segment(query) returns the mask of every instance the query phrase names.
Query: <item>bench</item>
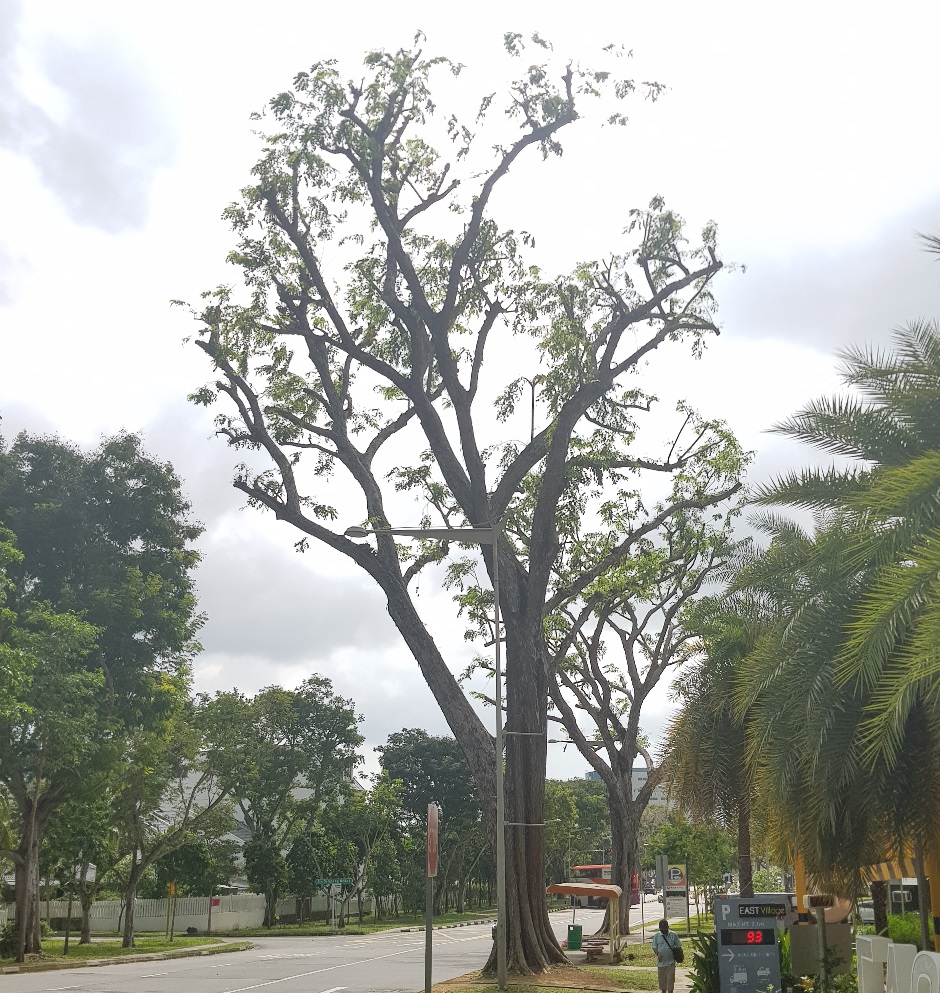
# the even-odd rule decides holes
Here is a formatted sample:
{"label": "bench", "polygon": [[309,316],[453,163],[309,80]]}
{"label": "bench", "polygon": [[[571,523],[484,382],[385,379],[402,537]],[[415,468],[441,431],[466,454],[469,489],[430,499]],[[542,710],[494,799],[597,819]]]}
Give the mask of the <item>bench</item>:
{"label": "bench", "polygon": [[582,941],[582,951],[584,951],[588,962],[595,961],[602,955],[609,953],[610,945],[609,939],[599,938],[589,938]]}

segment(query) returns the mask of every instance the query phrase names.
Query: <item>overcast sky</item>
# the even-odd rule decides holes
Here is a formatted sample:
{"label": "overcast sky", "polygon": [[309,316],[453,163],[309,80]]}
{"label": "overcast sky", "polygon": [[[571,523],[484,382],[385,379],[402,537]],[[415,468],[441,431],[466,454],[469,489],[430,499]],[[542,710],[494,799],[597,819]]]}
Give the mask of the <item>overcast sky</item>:
{"label": "overcast sky", "polygon": [[[535,232],[542,266],[560,270],[618,249],[628,210],[660,193],[696,227],[714,217],[724,258],[747,267],[719,280],[722,332],[698,364],[670,356],[658,372],[707,416],[723,416],[756,456],[755,480],[808,456],[765,430],[811,398],[836,389],[834,350],[859,341],[888,345],[892,329],[908,319],[940,315],[940,264],[919,249],[915,232],[940,233],[940,134],[935,124],[938,5],[921,2],[717,2],[541,4],[483,0],[468,6],[433,3],[238,3],[204,0],[147,5],[87,0],[0,1],[0,172],[4,181],[0,243],[0,406],[3,433],[55,431],[86,446],[121,428],[143,432],[151,452],[174,463],[206,531],[198,583],[208,618],[195,677],[199,690],[294,685],[316,669],[357,702],[370,747],[406,725],[446,732],[438,710],[388,619],[380,593],[344,563],[327,556],[294,554],[295,534],[242,505],[230,482],[233,457],[212,435],[209,417],[184,399],[209,376],[202,354],[182,340],[194,330],[184,313],[168,306],[232,276],[223,259],[233,241],[219,214],[245,182],[257,147],[248,116],[315,61],[335,57],[352,76],[366,48],[407,44],[418,27],[428,35],[427,47],[467,64],[466,86],[497,88],[506,77],[500,41],[505,30],[540,31],[563,54],[588,61],[601,46],[615,40],[633,50],[631,74],[670,86],[658,104],[633,103],[626,130],[572,129],[564,159],[528,172],[503,203],[514,223]],[[448,656],[462,669],[468,652],[430,576],[419,593]],[[552,745],[550,775],[581,775],[584,761]],[[661,698],[646,724],[655,739],[669,706]]]}

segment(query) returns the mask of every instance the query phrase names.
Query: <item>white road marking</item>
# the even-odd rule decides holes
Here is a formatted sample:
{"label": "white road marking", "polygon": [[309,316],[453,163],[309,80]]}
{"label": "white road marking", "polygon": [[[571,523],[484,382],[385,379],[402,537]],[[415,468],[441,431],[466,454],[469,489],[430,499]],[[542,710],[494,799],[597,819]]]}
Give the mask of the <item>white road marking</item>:
{"label": "white road marking", "polygon": [[348,989],[347,987],[341,986],[337,986],[321,992],[324,993],[338,993],[343,990]]}
{"label": "white road marking", "polygon": [[167,971],[162,973],[150,974],[143,975],[138,978],[156,978],[166,976],[170,974]]}
{"label": "white road marking", "polygon": [[292,980],[349,967],[374,962],[412,952],[413,947],[408,947],[388,954],[360,960],[353,962],[348,962],[337,965],[290,976],[228,991],[225,993],[240,993]]}
{"label": "white road marking", "polygon": [[78,986],[67,986],[65,987],[53,988],[49,988],[48,993],[57,993],[57,991],[71,990],[81,988]]}

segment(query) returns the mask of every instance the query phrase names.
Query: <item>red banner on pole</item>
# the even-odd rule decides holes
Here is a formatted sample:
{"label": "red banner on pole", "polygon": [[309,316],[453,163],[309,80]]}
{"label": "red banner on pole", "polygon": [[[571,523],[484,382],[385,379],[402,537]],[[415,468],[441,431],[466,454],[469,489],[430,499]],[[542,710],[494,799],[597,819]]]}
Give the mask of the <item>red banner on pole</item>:
{"label": "red banner on pole", "polygon": [[436,877],[438,870],[438,856],[439,852],[438,839],[438,821],[439,811],[436,804],[428,804],[427,833],[427,877]]}

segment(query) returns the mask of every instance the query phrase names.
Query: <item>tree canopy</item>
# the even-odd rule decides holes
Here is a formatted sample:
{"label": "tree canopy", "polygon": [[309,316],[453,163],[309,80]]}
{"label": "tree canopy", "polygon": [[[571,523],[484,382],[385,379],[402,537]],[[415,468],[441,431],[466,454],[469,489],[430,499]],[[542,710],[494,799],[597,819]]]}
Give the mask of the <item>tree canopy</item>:
{"label": "tree canopy", "polygon": [[[472,121],[441,108],[432,92],[462,68],[421,48],[367,53],[364,68],[347,81],[332,61],[295,75],[293,88],[273,98],[262,116],[264,149],[240,200],[225,211],[237,240],[230,257],[241,285],[210,290],[196,312],[201,346],[217,374],[193,399],[218,409],[217,428],[234,448],[249,451],[233,482],[255,504],[296,528],[300,551],[317,542],[347,557],[372,577],[463,750],[484,803],[488,829],[495,838],[494,743],[435,644],[409,586],[423,568],[444,560],[465,609],[484,617],[498,560],[506,650],[506,819],[519,824],[542,823],[547,697],[545,614],[580,596],[632,555],[651,518],[681,510],[703,510],[736,492],[743,455],[726,430],[685,407],[661,412],[648,439],[639,428],[657,404],[636,375],[656,349],[680,347],[697,353],[715,331],[713,279],[721,269],[714,224],[707,224],[698,243],[688,242],[681,218],[660,199],[624,215],[625,246],[556,276],[538,267],[532,234],[499,224],[493,207],[524,161],[561,154],[563,133],[587,120],[616,125],[627,123],[618,103],[636,91],[635,82],[619,76],[616,47],[599,53],[600,67],[557,61],[543,38],[505,37],[509,60],[536,57],[503,91],[483,94]],[[508,839],[507,908],[510,966],[522,973],[564,960],[545,913],[540,832],[515,830]],[[345,537],[347,526],[429,523],[500,528],[497,542],[481,549],[489,583],[476,575],[478,560],[450,542],[402,545],[384,533],[364,545]],[[670,478],[661,510],[650,512],[640,494],[648,478]],[[514,415],[529,382],[536,411],[522,438]]]}

